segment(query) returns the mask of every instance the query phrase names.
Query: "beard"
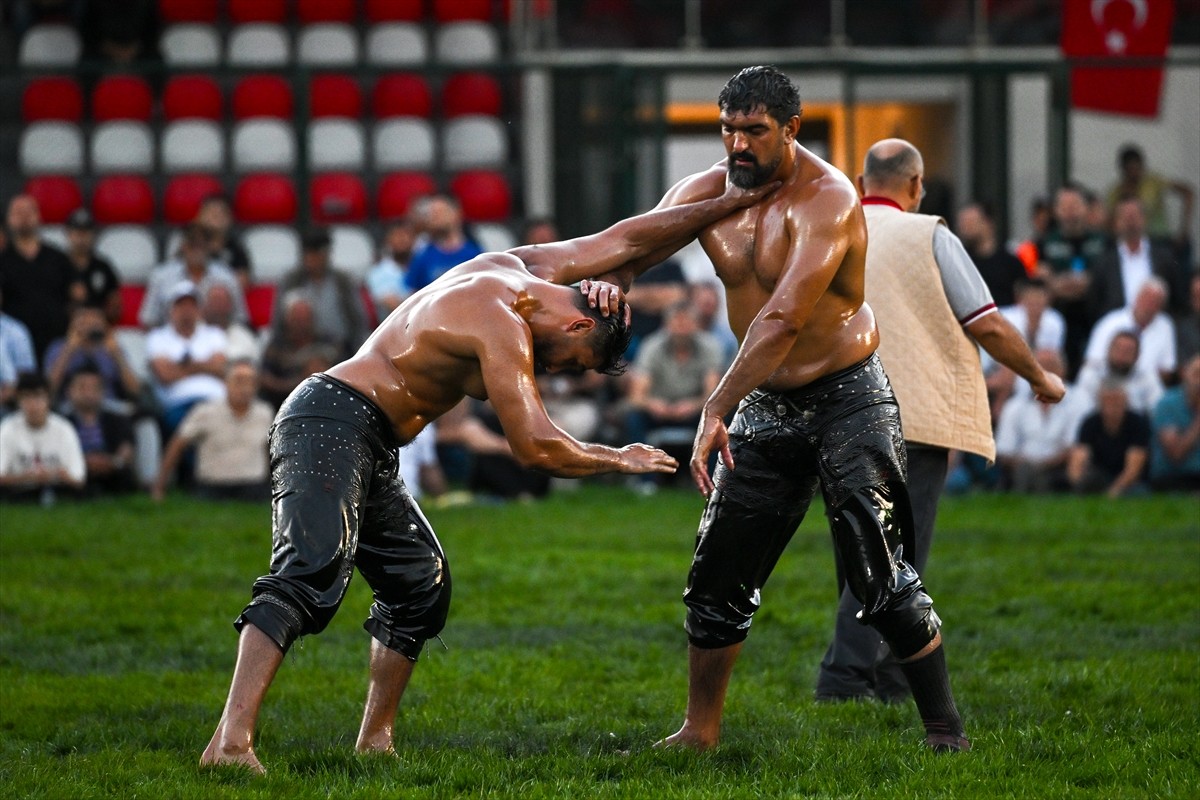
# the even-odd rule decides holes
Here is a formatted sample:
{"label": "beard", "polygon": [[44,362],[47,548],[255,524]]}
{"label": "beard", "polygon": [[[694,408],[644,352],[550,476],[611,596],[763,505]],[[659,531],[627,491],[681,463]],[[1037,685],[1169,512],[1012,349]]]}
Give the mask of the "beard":
{"label": "beard", "polygon": [[737,188],[748,189],[765,184],[778,167],[782,159],[777,159],[766,165],[760,164],[751,154],[746,154],[743,160],[735,160],[734,156],[730,155],[727,160],[729,179]]}
{"label": "beard", "polygon": [[1109,370],[1111,374],[1121,378],[1127,378],[1132,374],[1135,364],[1114,364],[1113,362],[1109,362]]}

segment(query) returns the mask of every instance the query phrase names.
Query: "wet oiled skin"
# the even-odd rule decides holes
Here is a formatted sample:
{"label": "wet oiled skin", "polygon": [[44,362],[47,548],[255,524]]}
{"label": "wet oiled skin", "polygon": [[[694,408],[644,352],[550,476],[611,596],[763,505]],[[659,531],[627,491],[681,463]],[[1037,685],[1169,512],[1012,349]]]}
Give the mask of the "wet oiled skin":
{"label": "wet oiled skin", "polygon": [[[771,298],[785,269],[797,271],[785,291],[796,293],[798,309],[811,308],[788,355],[760,388],[780,392],[805,385],[819,377],[856,363],[873,353],[878,345],[878,333],[872,312],[863,300],[866,243],[866,226],[852,183],[840,172],[794,143],[796,168],[779,189],[751,207],[736,212],[707,228],[698,238],[725,287],[730,326],[741,342],[759,313],[772,310]],[[726,182],[726,166],[722,163],[686,182],[669,202],[678,203],[721,194]],[[826,247],[805,246],[810,227],[837,228],[844,252],[839,261],[829,247],[838,247],[836,238]],[[812,267],[833,259],[837,267],[830,271]],[[798,238],[801,246],[793,248],[793,241]]]}
{"label": "wet oiled skin", "polygon": [[408,443],[425,425],[452,408],[467,395],[481,400],[487,397],[479,354],[487,351],[493,360],[505,361],[506,380],[526,404],[540,403],[533,384],[533,341],[527,321],[540,306],[529,290],[575,292],[571,288],[552,286],[530,275],[516,257],[492,252],[457,267],[401,304],[376,330],[353,357],[327,371],[372,399],[388,416],[401,443]]}

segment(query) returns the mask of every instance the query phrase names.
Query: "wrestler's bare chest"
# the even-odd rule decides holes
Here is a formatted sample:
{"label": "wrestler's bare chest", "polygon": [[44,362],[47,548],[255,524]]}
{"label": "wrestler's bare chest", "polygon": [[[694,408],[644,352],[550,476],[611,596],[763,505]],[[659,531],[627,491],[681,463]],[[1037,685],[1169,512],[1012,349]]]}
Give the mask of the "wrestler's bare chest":
{"label": "wrestler's bare chest", "polygon": [[788,246],[788,238],[782,214],[769,207],[752,207],[729,216],[705,230],[698,239],[712,262],[717,275],[728,289],[739,289],[753,283],[768,293],[772,291],[784,267]]}

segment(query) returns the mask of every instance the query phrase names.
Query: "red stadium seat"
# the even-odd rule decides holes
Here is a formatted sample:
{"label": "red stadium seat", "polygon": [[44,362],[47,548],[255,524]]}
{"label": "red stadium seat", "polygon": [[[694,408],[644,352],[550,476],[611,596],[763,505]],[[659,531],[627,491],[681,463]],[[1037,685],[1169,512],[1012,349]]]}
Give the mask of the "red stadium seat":
{"label": "red stadium seat", "polygon": [[404,172],[389,174],[380,181],[377,196],[378,216],[384,220],[400,219],[407,214],[413,200],[419,197],[435,193],[437,189],[436,183],[429,174],[418,172]]}
{"label": "red stadium seat", "polygon": [[232,109],[234,118],[238,120],[254,117],[271,117],[290,119],[293,114],[293,98],[290,84],[282,77],[275,75],[251,75],[241,80],[234,88],[232,99]]}
{"label": "red stadium seat", "polygon": [[352,22],[356,20],[357,4],[356,0],[298,0],[297,9],[297,16],[301,24],[307,24],[329,22]]}
{"label": "red stadium seat", "polygon": [[58,120],[79,123],[83,117],[83,92],[76,80],[66,77],[45,77],[32,80],[26,86],[22,96],[22,120],[26,123],[47,120]]}
{"label": "red stadium seat", "polygon": [[71,212],[83,205],[82,192],[75,180],[69,177],[48,175],[30,178],[25,184],[24,192],[34,197],[38,204],[43,224],[59,224],[64,222]]}
{"label": "red stadium seat", "polygon": [[462,172],[453,178],[450,184],[451,191],[461,204],[464,220],[468,222],[482,222],[503,221],[510,217],[512,208],[511,193],[506,179],[500,173],[480,170]]}
{"label": "red stadium seat", "polygon": [[349,173],[328,173],[312,177],[310,184],[310,207],[312,219],[322,224],[342,222],[360,222],[366,219],[368,212],[368,202],[366,190],[362,182],[356,175]]}
{"label": "red stadium seat", "polygon": [[204,75],[177,75],[169,79],[162,93],[162,108],[164,117],[167,122],[189,118],[198,118],[220,121],[223,115],[223,100],[221,88],[212,78]]}
{"label": "red stadium seat", "polygon": [[154,221],[155,207],[153,192],[148,181],[142,177],[125,175],[115,175],[102,178],[95,186],[92,199],[92,210],[95,220],[102,224],[120,224],[125,223],[148,224]]}
{"label": "red stadium seat", "polygon": [[165,220],[174,225],[180,225],[193,221],[203,200],[210,195],[224,193],[224,187],[216,177],[210,175],[190,174],[176,176],[170,180],[164,191],[163,200],[163,212]]}
{"label": "red stadium seat", "polygon": [[487,22],[491,21],[491,0],[433,0],[433,17],[439,23],[474,20]]}
{"label": "red stadium seat", "polygon": [[359,118],[362,112],[362,97],[359,85],[351,76],[340,74],[324,74],[313,77],[309,85],[309,104],[310,114],[312,118],[331,117],[340,117]]}
{"label": "red stadium seat", "polygon": [[228,0],[228,14],[231,21],[236,24],[265,22],[270,23],[282,23],[287,20],[288,4],[287,0]]}
{"label": "red stadium seat", "polygon": [[499,82],[493,76],[479,72],[461,72],[449,78],[442,89],[442,108],[444,117],[453,117],[471,114],[499,116],[502,109],[502,92]]}
{"label": "red stadium seat", "polygon": [[139,77],[127,75],[116,75],[102,78],[93,91],[91,101],[91,116],[94,122],[103,122],[117,120],[133,120],[148,123],[153,112],[154,100],[153,92],[147,82]]}
{"label": "red stadium seat", "polygon": [[400,21],[419,22],[424,19],[424,0],[365,0],[365,7],[364,11],[366,19],[369,23],[392,22]]}
{"label": "red stadium seat", "polygon": [[140,308],[145,296],[147,289],[146,285],[124,282],[119,286],[119,292],[121,303],[121,317],[117,324],[121,327],[135,328],[140,326],[139,315]]}
{"label": "red stadium seat", "polygon": [[216,22],[218,17],[218,0],[159,0],[159,17],[162,22],[168,24],[189,22],[212,23]]}
{"label": "red stadium seat", "polygon": [[266,283],[249,286],[244,294],[251,325],[256,329],[266,328],[270,323],[275,301],[276,289],[275,284]]}
{"label": "red stadium seat", "polygon": [[256,224],[263,223],[290,223],[295,220],[297,209],[297,200],[295,187],[290,179],[281,175],[260,173],[245,177],[238,185],[235,192],[233,205],[235,218],[242,223]]}
{"label": "red stadium seat", "polygon": [[376,83],[372,92],[372,113],[377,119],[395,116],[413,116],[429,118],[432,112],[432,96],[427,82],[419,75],[411,73],[398,73],[381,77]]}

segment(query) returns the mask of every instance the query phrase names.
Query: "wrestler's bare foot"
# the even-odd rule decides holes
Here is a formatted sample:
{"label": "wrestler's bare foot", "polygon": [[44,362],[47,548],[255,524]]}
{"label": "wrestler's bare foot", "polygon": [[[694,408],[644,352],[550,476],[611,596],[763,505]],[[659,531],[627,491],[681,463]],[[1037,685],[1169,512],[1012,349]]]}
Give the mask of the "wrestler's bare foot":
{"label": "wrestler's bare foot", "polygon": [[718,735],[704,734],[685,724],[678,732],[659,741],[654,744],[654,748],[684,748],[700,752],[711,749],[718,744]]}
{"label": "wrestler's bare foot", "polygon": [[266,771],[251,747],[221,746],[215,734],[201,757],[199,765],[203,768],[208,768],[228,766],[245,768],[258,775],[265,775]]}
{"label": "wrestler's bare foot", "polygon": [[359,739],[355,747],[357,753],[364,755],[385,755],[396,756],[396,752],[394,748],[393,742],[390,736],[385,737],[381,736],[371,738]]}

